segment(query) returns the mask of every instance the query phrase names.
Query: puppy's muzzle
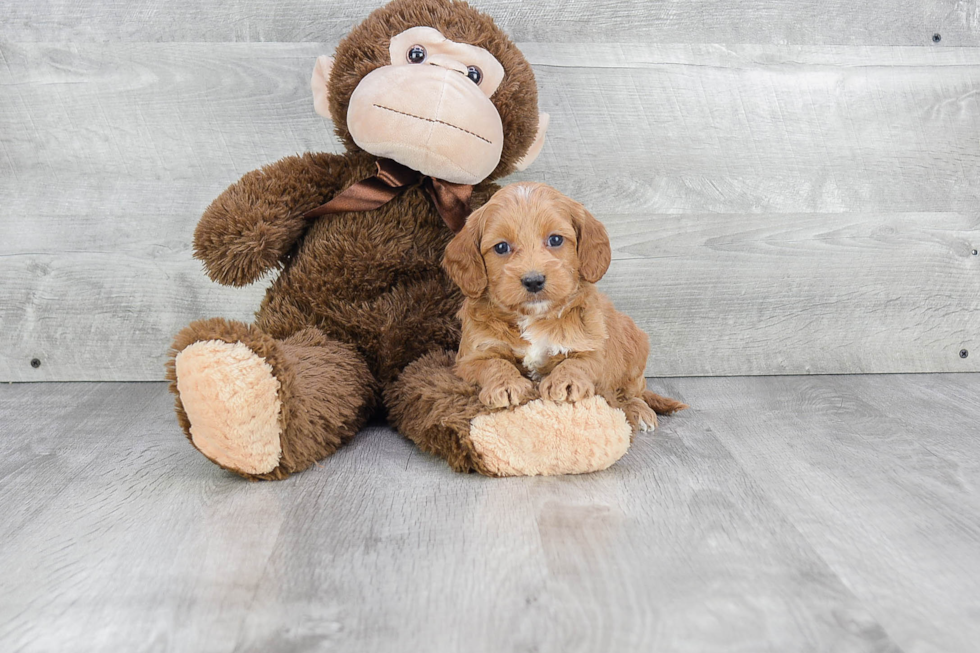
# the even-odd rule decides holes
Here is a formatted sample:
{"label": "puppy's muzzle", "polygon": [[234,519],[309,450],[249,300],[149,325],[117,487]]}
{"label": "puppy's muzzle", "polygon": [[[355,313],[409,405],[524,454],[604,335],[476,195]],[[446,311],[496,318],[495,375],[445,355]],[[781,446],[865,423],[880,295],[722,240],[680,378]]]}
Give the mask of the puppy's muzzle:
{"label": "puppy's muzzle", "polygon": [[545,287],[546,277],[542,274],[538,272],[531,272],[524,275],[521,279],[522,284],[527,291],[533,293],[538,293]]}

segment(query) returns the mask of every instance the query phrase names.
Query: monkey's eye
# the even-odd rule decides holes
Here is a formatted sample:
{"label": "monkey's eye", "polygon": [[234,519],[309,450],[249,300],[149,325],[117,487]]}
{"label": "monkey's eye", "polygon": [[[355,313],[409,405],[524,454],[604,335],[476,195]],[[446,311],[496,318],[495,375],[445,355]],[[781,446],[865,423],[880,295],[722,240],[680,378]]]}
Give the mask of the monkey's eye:
{"label": "monkey's eye", "polygon": [[427,53],[425,48],[420,45],[414,45],[408,50],[407,57],[408,63],[417,64],[422,64],[427,58]]}
{"label": "monkey's eye", "polygon": [[479,85],[482,80],[483,76],[482,71],[478,67],[474,66],[469,66],[467,69],[467,77],[475,83]]}
{"label": "monkey's eye", "polygon": [[500,242],[495,245],[493,249],[497,254],[502,255],[509,253],[511,250],[510,245],[506,242]]}
{"label": "monkey's eye", "polygon": [[562,245],[564,240],[561,235],[554,234],[548,237],[548,246],[553,247],[558,247]]}

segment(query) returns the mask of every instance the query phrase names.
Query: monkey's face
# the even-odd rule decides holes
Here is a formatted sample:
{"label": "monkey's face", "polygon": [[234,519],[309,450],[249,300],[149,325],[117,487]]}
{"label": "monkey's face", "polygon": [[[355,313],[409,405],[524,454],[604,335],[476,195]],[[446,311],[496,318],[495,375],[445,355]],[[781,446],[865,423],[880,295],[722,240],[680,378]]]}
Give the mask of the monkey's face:
{"label": "monkey's face", "polygon": [[390,158],[421,173],[451,182],[476,184],[525,169],[541,153],[549,121],[548,114],[537,112],[537,91],[532,68],[522,54],[490,18],[464,2],[453,0],[392,0],[372,13],[337,45],[336,56],[320,55],[311,78],[315,111],[333,121],[336,134],[349,151],[365,151],[376,156]]}
{"label": "monkey's face", "polygon": [[353,139],[360,148],[374,155],[393,159],[424,174],[455,183],[476,184],[485,179],[499,163],[504,141],[502,120],[490,98],[504,77],[503,66],[485,49],[448,40],[436,28],[415,26],[393,37],[390,42],[390,64],[376,69],[363,78],[352,93],[347,113],[347,125]]}
{"label": "monkey's face", "polygon": [[476,184],[486,178],[499,163],[504,138],[501,119],[490,98],[502,80],[504,72],[500,63],[484,49],[447,40],[438,30],[428,27],[414,27],[392,38],[389,50],[391,63],[373,71],[363,78],[352,94],[347,116],[348,129],[357,145],[371,154],[392,159],[428,175],[454,183]]}

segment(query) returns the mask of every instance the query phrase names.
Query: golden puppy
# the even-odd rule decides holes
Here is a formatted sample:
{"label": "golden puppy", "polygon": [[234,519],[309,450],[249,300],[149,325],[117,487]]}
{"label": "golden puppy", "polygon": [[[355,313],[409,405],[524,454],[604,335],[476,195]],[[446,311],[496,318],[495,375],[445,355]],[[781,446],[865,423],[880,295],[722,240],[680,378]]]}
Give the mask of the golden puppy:
{"label": "golden puppy", "polygon": [[480,400],[492,407],[517,406],[535,397],[534,379],[541,397],[555,401],[576,401],[598,393],[612,406],[623,410],[634,430],[652,430],[656,425],[656,413],[668,414],[687,407],[683,403],[646,391],[644,372],[649,349],[647,337],[628,316],[616,311],[609,299],[593,286],[605,273],[612,258],[606,228],[581,205],[543,184],[520,183],[506,186],[469,217],[467,224],[447,247],[442,265],[467,298],[461,308],[462,337],[455,370],[458,376],[481,386]]}

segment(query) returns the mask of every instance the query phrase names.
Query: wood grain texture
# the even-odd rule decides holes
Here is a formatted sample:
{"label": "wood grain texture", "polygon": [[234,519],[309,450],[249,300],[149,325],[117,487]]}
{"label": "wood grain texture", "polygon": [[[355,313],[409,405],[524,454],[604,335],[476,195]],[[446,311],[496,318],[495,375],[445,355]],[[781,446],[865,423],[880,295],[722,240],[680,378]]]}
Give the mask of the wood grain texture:
{"label": "wood grain texture", "polygon": [[[206,280],[202,266],[185,251],[178,257],[166,256],[151,258],[111,251],[79,254],[74,256],[38,255],[11,257],[3,263],[5,279],[9,279],[2,291],[3,309],[0,313],[1,344],[0,367],[6,380],[37,381],[56,379],[83,380],[123,379],[128,380],[163,379],[167,352],[174,335],[188,323],[187,316],[219,316],[251,322],[265,291],[262,281],[243,290],[224,287]],[[37,369],[30,365],[34,358],[42,363]]]}
{"label": "wood grain texture", "polygon": [[[980,240],[976,207],[980,197],[980,48],[591,44],[585,57],[579,45],[523,43],[539,78],[543,108],[554,116],[545,151],[532,169],[513,178],[543,180],[581,200],[610,226],[616,260],[602,287],[650,333],[655,348],[647,373],[658,375],[940,371],[977,370],[980,357],[958,358],[960,348],[974,349],[979,259],[971,255]],[[0,43],[0,274],[0,380],[157,380],[172,332],[193,319],[218,315],[246,320],[257,306],[262,284],[240,292],[209,283],[189,254],[192,229],[207,203],[240,174],[277,158],[305,150],[338,150],[326,124],[310,110],[306,69],[330,45],[303,43]]]}
{"label": "wood grain texture", "polygon": [[528,46],[547,111],[554,117],[543,157],[528,174],[574,194],[596,211],[633,213],[644,210],[661,213],[880,212],[973,210],[980,187],[971,175],[980,165],[980,109],[975,88],[980,80],[980,49],[934,50],[919,48],[812,48],[756,46],[666,46],[630,47],[612,45],[598,48],[587,64],[573,46]]}
{"label": "wood grain texture", "polygon": [[980,578],[980,445],[975,437],[980,410],[980,375],[879,376],[678,380],[679,394],[696,406],[697,425],[715,435],[843,581],[869,608],[874,619],[904,651],[972,651],[980,637],[980,600],[976,591]]}
{"label": "wood grain texture", "polygon": [[[975,89],[980,82],[980,48],[811,48],[756,46],[591,46],[588,60],[574,47],[521,44],[536,69],[543,107],[554,116],[542,157],[521,178],[540,179],[577,196],[596,212],[883,212],[973,210],[980,195],[980,106]],[[70,197],[89,185],[119,194],[129,184],[161,183],[164,201],[176,192],[198,197],[203,184],[229,183],[244,172],[285,155],[308,150],[337,151],[330,124],[312,113],[307,80],[315,56],[332,48],[315,44],[165,44],[0,45],[7,69],[0,72],[0,118],[5,126],[0,171],[15,202],[4,207],[7,215],[27,208],[15,200]]]}
{"label": "wood grain texture", "polygon": [[[86,649],[184,651],[406,651],[759,651],[971,651],[977,627],[965,588],[980,577],[976,443],[960,435],[980,409],[980,375],[670,380],[650,387],[687,400],[695,408],[663,422],[657,434],[637,439],[628,455],[606,472],[576,477],[495,479],[455,473],[378,423],[320,466],[281,483],[247,483],[213,466],[188,445],[174,422],[171,399],[163,384],[21,384],[0,386],[0,511],[7,520],[0,539],[5,591],[0,596],[0,649],[19,652]],[[911,397],[916,418],[880,422],[904,395]]]}
{"label": "wood grain texture", "polygon": [[[976,371],[980,366],[977,324],[980,319],[980,262],[969,249],[977,237],[980,221],[956,213],[884,215],[694,215],[606,216],[616,258],[600,287],[650,335],[651,349],[647,372],[655,376],[795,373],[831,373],[842,370],[888,372],[935,370]],[[192,316],[220,315],[249,322],[267,283],[260,281],[246,289],[225,288],[207,280],[181,235],[155,225],[131,237],[126,252],[98,250],[67,255],[27,253],[7,256],[2,264],[10,280],[2,291],[6,308],[0,315],[0,368],[14,380],[160,379],[171,336]],[[29,366],[34,357],[43,361],[38,370]],[[961,348],[976,353],[961,359]]]}
{"label": "wood grain texture", "polygon": [[[937,0],[873,0],[857,3],[840,0],[793,0],[775,3],[764,0],[709,0],[690,5],[662,0],[562,0],[554,2],[531,3],[512,0],[473,0],[472,4],[490,14],[514,39],[548,42],[600,41],[639,42],[704,42],[737,43],[932,45],[931,36],[940,31],[943,46],[979,45],[980,10],[975,0],[952,2]],[[111,0],[101,1],[49,0],[40,5],[16,1],[0,4],[0,22],[10,40],[27,41],[310,41],[339,39],[383,1],[351,3],[338,0],[240,0],[209,4],[194,0]]]}
{"label": "wood grain texture", "polygon": [[610,228],[615,260],[600,287],[649,334],[652,349],[646,372],[651,376],[702,375],[837,373],[843,372],[980,371],[980,356],[960,357],[960,350],[980,353],[980,258],[971,254],[980,237],[980,218],[975,214],[922,213],[918,214],[739,214],[603,216]]}

